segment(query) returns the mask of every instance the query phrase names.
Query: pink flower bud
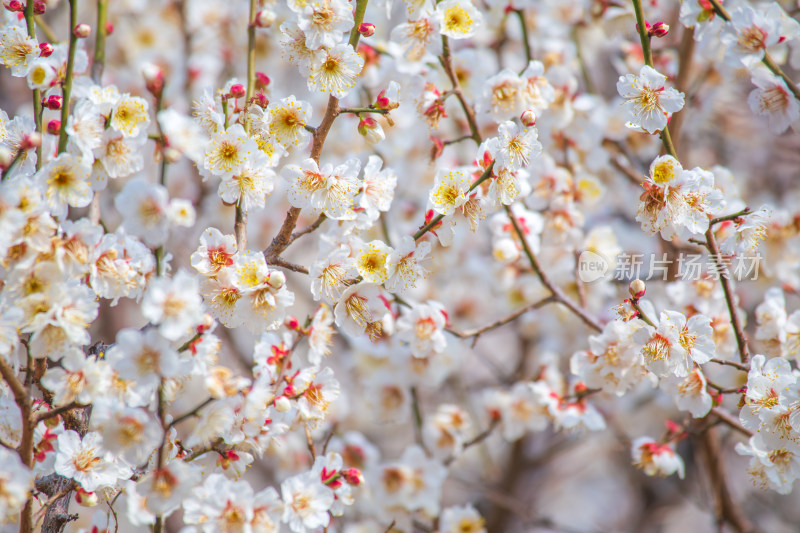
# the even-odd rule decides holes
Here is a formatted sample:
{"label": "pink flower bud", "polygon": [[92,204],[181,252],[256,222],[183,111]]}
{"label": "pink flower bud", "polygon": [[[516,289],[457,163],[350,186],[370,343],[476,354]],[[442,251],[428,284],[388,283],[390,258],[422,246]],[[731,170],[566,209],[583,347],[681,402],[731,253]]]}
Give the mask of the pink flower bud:
{"label": "pink flower bud", "polygon": [[91,32],[91,28],[88,24],[84,23],[78,23],[73,29],[73,35],[77,38],[86,38],[90,36]]}
{"label": "pink flower bud", "polygon": [[359,122],[358,127],[358,132],[363,136],[367,138],[368,142],[373,144],[381,141],[386,137],[382,128],[373,117],[362,117]]}
{"label": "pink flower bud", "polygon": [[295,331],[299,329],[300,325],[299,321],[296,317],[292,316],[288,316],[285,320],[285,325],[288,329],[295,330]]}
{"label": "pink flower bud", "polygon": [[260,89],[266,88],[270,84],[271,80],[267,75],[262,72],[256,72],[256,84],[257,88],[262,88]]}
{"label": "pink flower bud", "polygon": [[52,54],[54,50],[53,46],[49,43],[45,42],[43,42],[39,44],[40,52],[40,57],[48,57]]}
{"label": "pink flower bud", "polygon": [[151,63],[146,63],[142,69],[142,73],[147,90],[157,98],[159,98],[163,90],[164,80],[163,70],[158,65]]}
{"label": "pink flower bud", "polygon": [[60,133],[61,125],[61,121],[56,119],[49,121],[46,127],[47,133],[53,135],[57,135]]}
{"label": "pink flower bud", "polygon": [[26,6],[19,0],[8,0],[4,3],[6,10],[13,12],[23,12]]}
{"label": "pink flower bud", "polygon": [[269,10],[262,10],[257,12],[254,22],[257,27],[266,28],[270,27],[274,23],[276,19],[276,15],[273,11]]}
{"label": "pink flower bud", "polygon": [[45,2],[41,0],[35,0],[34,3],[33,11],[35,15],[43,15],[46,11],[47,6],[46,2]]}
{"label": "pink flower bud", "polygon": [[526,110],[521,114],[520,119],[522,124],[526,127],[531,127],[535,125],[537,118],[535,112],[532,110]]}
{"label": "pink flower bud", "polygon": [[62,108],[63,98],[59,95],[51,95],[42,99],[42,105],[48,109],[53,110],[58,110]]}
{"label": "pink flower bud", "polygon": [[362,483],[364,478],[361,472],[356,468],[351,468],[346,470],[343,470],[340,472],[343,478],[344,477],[348,484],[353,485],[358,485]]}
{"label": "pink flower bud", "polygon": [[42,138],[40,134],[36,132],[32,132],[26,136],[23,140],[21,144],[20,149],[25,150],[35,148],[41,146]]}
{"label": "pink flower bud", "polygon": [[364,22],[359,25],[358,31],[362,36],[367,37],[374,35],[375,31],[375,27],[373,23]]}
{"label": "pink flower bud", "polygon": [[634,300],[638,300],[644,296],[646,291],[646,285],[643,281],[639,279],[634,279],[629,285],[629,292],[631,296]]}
{"label": "pink flower bud", "polygon": [[663,22],[658,22],[651,26],[648,30],[648,34],[652,37],[663,37],[667,35],[670,29],[669,25]]}
{"label": "pink flower bud", "polygon": [[113,34],[114,30],[114,25],[110,23],[106,23],[105,26],[106,34],[107,36]]}
{"label": "pink flower bud", "polygon": [[246,92],[245,87],[241,84],[233,84],[230,89],[230,96],[234,98],[240,98],[245,96]]}

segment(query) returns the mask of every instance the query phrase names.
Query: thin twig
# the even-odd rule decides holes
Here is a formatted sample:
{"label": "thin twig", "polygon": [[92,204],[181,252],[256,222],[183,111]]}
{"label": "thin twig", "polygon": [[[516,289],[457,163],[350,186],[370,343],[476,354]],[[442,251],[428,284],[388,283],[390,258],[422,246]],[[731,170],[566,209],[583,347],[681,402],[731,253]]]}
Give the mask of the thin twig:
{"label": "thin twig", "polygon": [[531,250],[517,219],[512,210],[509,206],[505,206],[505,210],[520,241],[524,252],[532,268],[542,283],[550,292],[557,302],[562,304],[574,313],[585,323],[593,329],[597,331],[602,331],[602,326],[597,320],[589,315],[586,310],[581,307],[565,294],[562,289],[554,284],[541,268],[536,257]]}
{"label": "thin twig", "polygon": [[720,262],[720,254],[718,246],[715,239],[713,227],[709,227],[705,235],[710,255],[716,266],[719,273],[720,282],[722,287],[738,347],[740,362],[745,366],[749,361],[749,350],[744,332],[734,299],[734,292],[728,270],[726,266]]}
{"label": "thin twig", "polygon": [[480,328],[473,329],[460,332],[451,328],[444,328],[450,333],[461,338],[477,337],[486,332],[492,330],[509,323],[515,320],[529,311],[540,308],[546,305],[557,301],[555,297],[551,295],[539,301],[521,308],[507,316],[500,319]]}

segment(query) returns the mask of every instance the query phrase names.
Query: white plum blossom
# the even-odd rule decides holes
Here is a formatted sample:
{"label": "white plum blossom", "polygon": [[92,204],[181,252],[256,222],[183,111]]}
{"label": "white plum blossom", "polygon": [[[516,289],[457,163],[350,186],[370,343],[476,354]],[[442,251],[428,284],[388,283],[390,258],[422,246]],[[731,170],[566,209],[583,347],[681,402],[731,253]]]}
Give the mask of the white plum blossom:
{"label": "white plum blossom", "polygon": [[617,91],[624,100],[623,105],[628,118],[627,126],[631,128],[639,128],[651,133],[659,132],[666,126],[670,115],[681,110],[684,105],[684,95],[675,89],[666,87],[666,77],[651,67],[646,65],[641,68],[638,76],[628,74],[620,77],[617,83]]}

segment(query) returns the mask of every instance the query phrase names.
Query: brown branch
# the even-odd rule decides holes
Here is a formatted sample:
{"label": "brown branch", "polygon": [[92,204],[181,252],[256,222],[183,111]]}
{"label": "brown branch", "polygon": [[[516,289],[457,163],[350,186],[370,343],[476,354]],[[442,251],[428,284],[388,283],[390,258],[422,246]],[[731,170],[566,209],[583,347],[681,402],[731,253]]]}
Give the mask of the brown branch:
{"label": "brown branch", "polygon": [[548,304],[556,302],[555,297],[551,295],[539,301],[521,308],[507,316],[480,328],[460,332],[451,328],[445,328],[446,331],[460,338],[464,338],[477,337],[486,332],[495,329],[511,322],[515,320],[529,311],[540,308]]}
{"label": "brown branch", "polygon": [[722,525],[726,523],[739,533],[750,533],[755,531],[752,524],[742,513],[739,507],[734,503],[727,485],[727,480],[719,438],[715,429],[711,429],[700,434],[697,438],[697,454],[701,456],[698,462],[706,467],[713,494],[716,520],[718,526],[722,531]]}
{"label": "brown branch", "polygon": [[749,437],[753,435],[753,432],[745,428],[736,417],[718,407],[713,407],[710,412],[717,417],[721,421],[733,429]]}
{"label": "brown branch", "polygon": [[72,403],[44,412],[35,413],[34,421],[34,425],[38,424],[38,423],[51,418],[67,412],[73,409],[80,408],[85,408],[89,406],[83,405],[76,402],[72,402]]}
{"label": "brown branch", "polygon": [[552,283],[552,282],[539,265],[538,261],[529,246],[522,230],[514,214],[509,206],[504,206],[506,213],[509,218],[520,241],[524,252],[527,257],[532,268],[542,283],[550,292],[555,301],[562,304],[575,314],[586,324],[596,331],[602,331],[602,326],[597,320],[589,315],[586,310],[579,306],[566,295],[561,288]]}
{"label": "brown branch", "polygon": [[[465,442],[462,446],[462,453],[469,448],[482,442],[490,436],[499,424],[499,419],[492,419],[489,426],[486,429],[470,440]],[[443,464],[446,466],[450,465],[458,457],[454,455],[444,460]]]}
{"label": "brown branch", "polygon": [[744,332],[734,299],[735,296],[727,268],[720,264],[720,252],[714,236],[713,227],[710,226],[705,235],[708,249],[712,259],[715,263],[719,272],[720,282],[722,286],[726,302],[737,343],[741,363],[746,365],[749,361],[749,350]]}
{"label": "brown branch", "polygon": [[750,368],[749,365],[744,364],[733,361],[724,360],[717,358],[713,358],[708,361],[718,364],[729,366],[736,368],[743,371],[748,372]]}
{"label": "brown branch", "polygon": [[453,68],[448,37],[443,35],[442,38],[442,54],[439,59],[446,74],[450,80],[452,85],[452,91],[456,96],[465,114],[470,130],[471,136],[479,146],[481,142],[481,136],[477,124],[474,111],[467,103],[465,99],[457,76]]}
{"label": "brown branch", "polygon": [[[33,432],[35,427],[30,396],[28,391],[19,380],[9,363],[4,357],[0,356],[0,374],[9,386],[14,397],[15,402],[20,409],[22,421],[22,432],[21,441],[17,451],[23,464],[31,470],[33,466]],[[29,497],[21,513],[20,520],[20,533],[26,533],[32,530],[32,499]]]}

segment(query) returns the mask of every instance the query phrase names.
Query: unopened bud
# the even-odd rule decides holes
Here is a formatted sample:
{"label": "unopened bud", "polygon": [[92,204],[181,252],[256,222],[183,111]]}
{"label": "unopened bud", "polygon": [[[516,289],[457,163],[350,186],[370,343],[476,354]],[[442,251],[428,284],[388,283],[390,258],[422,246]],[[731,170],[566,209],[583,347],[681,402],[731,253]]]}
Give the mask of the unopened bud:
{"label": "unopened bud", "polygon": [[278,271],[271,272],[267,283],[273,288],[277,290],[281,288],[285,285],[286,280],[285,273]]}
{"label": "unopened bud", "polygon": [[356,468],[352,468],[340,471],[342,477],[344,477],[348,484],[353,485],[358,485],[362,483],[364,479],[362,474],[360,470]]}
{"label": "unopened bud", "polygon": [[113,34],[114,30],[115,29],[113,24],[107,22],[105,25],[105,29],[107,37],[108,36]]}
{"label": "unopened bud", "polygon": [[646,290],[646,286],[645,282],[640,279],[634,279],[629,285],[629,291],[630,295],[633,299],[637,300],[641,298],[645,295]]}
{"label": "unopened bud", "polygon": [[300,325],[299,321],[296,317],[292,316],[288,316],[284,321],[285,325],[288,329],[295,330],[295,331],[299,329]]}
{"label": "unopened bud", "polygon": [[663,37],[667,35],[670,29],[669,25],[663,22],[658,22],[654,24],[648,30],[648,34],[652,37]]}
{"label": "unopened bud", "polygon": [[41,0],[35,0],[34,2],[33,11],[35,15],[41,15],[45,14],[47,6],[46,2],[45,2]]}
{"label": "unopened bud", "polygon": [[21,144],[20,149],[25,150],[35,148],[41,146],[42,138],[40,134],[36,132],[33,132],[25,136]]}
{"label": "unopened bud", "polygon": [[198,333],[202,333],[210,330],[213,326],[215,322],[213,317],[210,313],[204,313],[203,318],[201,323],[198,327]]}
{"label": "unopened bud", "polygon": [[8,11],[15,12],[23,12],[26,6],[19,0],[8,0],[3,3],[5,7]]}
{"label": "unopened bud", "polygon": [[288,412],[291,408],[291,403],[289,399],[285,396],[280,396],[274,401],[275,409],[279,412],[284,413]]}
{"label": "unopened bud", "polygon": [[373,144],[381,141],[385,138],[385,134],[382,128],[374,118],[370,117],[364,117],[360,119],[358,126],[358,132],[367,139],[367,141]]}
{"label": "unopened bud", "polygon": [[358,32],[364,37],[369,37],[375,34],[375,27],[373,23],[364,22],[359,25]]}
{"label": "unopened bud", "polygon": [[245,96],[246,92],[245,87],[241,84],[235,84],[230,87],[230,96],[234,98],[240,98]]}
{"label": "unopened bud", "polygon": [[48,57],[52,54],[54,50],[53,46],[49,43],[45,42],[43,42],[39,44],[40,52],[40,57]]}
{"label": "unopened bud", "polygon": [[526,127],[531,127],[535,125],[537,118],[535,112],[532,110],[526,110],[521,114],[520,119],[521,123]]}
{"label": "unopened bud", "polygon": [[267,75],[262,72],[256,72],[256,88],[260,89],[264,89],[270,84],[271,80]]}
{"label": "unopened bud", "polygon": [[78,38],[88,38],[91,34],[91,28],[88,24],[84,23],[78,23],[73,29],[73,35]]}
{"label": "unopened bud", "polygon": [[158,65],[151,63],[146,63],[142,69],[142,73],[147,90],[157,98],[161,97],[164,85],[164,77],[162,69]]}
{"label": "unopened bud", "polygon": [[88,492],[81,488],[77,488],[75,492],[75,501],[80,505],[86,507],[93,507],[97,505],[99,500],[97,494],[93,492]]}
{"label": "unopened bud", "polygon": [[271,26],[275,22],[276,18],[276,14],[271,10],[262,10],[257,12],[254,23],[258,27],[267,28]]}
{"label": "unopened bud", "polygon": [[181,156],[181,151],[173,147],[168,147],[164,148],[163,155],[165,159],[168,163],[175,163],[180,160]]}
{"label": "unopened bud", "polygon": [[42,99],[42,105],[46,108],[52,110],[58,110],[62,108],[63,98],[59,95],[51,95]]}
{"label": "unopened bud", "polygon": [[61,121],[56,119],[49,121],[46,127],[47,133],[53,135],[57,135],[60,133],[61,125]]}

